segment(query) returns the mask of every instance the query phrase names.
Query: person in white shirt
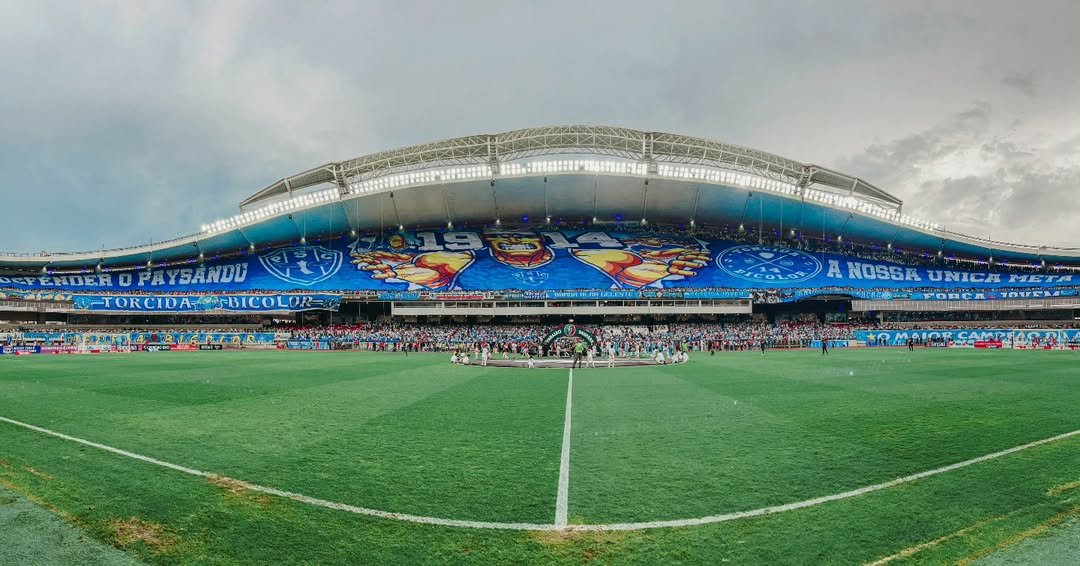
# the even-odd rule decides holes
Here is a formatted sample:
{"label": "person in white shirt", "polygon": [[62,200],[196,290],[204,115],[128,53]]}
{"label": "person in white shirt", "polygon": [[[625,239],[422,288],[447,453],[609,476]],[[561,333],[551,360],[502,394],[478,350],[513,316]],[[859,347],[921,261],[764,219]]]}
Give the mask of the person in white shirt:
{"label": "person in white shirt", "polygon": [[596,367],[595,360],[595,348],[590,346],[587,350],[585,367]]}
{"label": "person in white shirt", "polygon": [[665,357],[663,352],[664,351],[658,350],[656,354],[655,359],[656,363],[660,365],[664,365],[665,363]]}
{"label": "person in white shirt", "polygon": [[613,344],[608,344],[608,367],[611,368],[615,367],[615,348]]}
{"label": "person in white shirt", "polygon": [[461,358],[461,364],[464,365],[469,365],[470,360],[468,354],[463,354]]}
{"label": "person in white shirt", "polygon": [[490,357],[490,349],[486,346],[482,348],[481,359],[481,366],[487,366],[488,360]]}
{"label": "person in white shirt", "polygon": [[459,364],[460,360],[457,353],[455,353],[451,356],[450,360],[452,364]]}
{"label": "person in white shirt", "polygon": [[527,363],[527,367],[531,369],[535,367],[535,365],[533,357],[527,353],[526,352]]}

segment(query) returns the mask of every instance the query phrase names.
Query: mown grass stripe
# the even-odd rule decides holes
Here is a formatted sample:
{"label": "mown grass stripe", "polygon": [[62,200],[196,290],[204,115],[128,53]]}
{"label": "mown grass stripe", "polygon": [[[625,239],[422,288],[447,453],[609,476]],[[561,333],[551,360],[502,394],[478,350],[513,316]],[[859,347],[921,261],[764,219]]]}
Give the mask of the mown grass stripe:
{"label": "mown grass stripe", "polygon": [[[571,530],[576,531],[621,531],[694,526],[738,520],[806,508],[886,489],[1012,454],[1035,447],[1080,435],[1080,429],[1064,433],[949,465],[898,478],[893,480],[839,493],[782,505],[744,511],[687,519],[627,523],[567,525],[476,521],[430,517],[384,511],[334,502],[230,478],[250,490],[286,498],[306,504],[363,515],[415,523],[464,528],[539,531]],[[0,415],[0,421],[62,439],[195,476],[208,477],[215,474],[186,467],[15,420]]]}

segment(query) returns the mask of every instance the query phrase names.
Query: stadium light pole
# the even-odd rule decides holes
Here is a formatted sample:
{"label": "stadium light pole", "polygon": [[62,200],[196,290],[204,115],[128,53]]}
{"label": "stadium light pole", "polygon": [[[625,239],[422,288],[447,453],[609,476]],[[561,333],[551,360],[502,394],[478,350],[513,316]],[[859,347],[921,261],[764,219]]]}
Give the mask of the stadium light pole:
{"label": "stadium light pole", "polygon": [[763,198],[759,198],[759,220],[758,241],[759,245],[764,245],[763,236]]}
{"label": "stadium light pole", "polygon": [[501,216],[497,200],[496,189],[496,182],[493,177],[490,181],[490,185],[492,194],[493,208],[495,223],[496,227],[501,225]]}
{"label": "stadium light pole", "polygon": [[595,224],[597,221],[597,192],[598,178],[598,174],[594,173],[593,194],[593,223]]}
{"label": "stadium light pole", "polygon": [[695,227],[695,221],[699,205],[701,189],[701,183],[698,183],[695,194],[695,198],[693,206],[689,223],[691,230]]}
{"label": "stadium light pole", "polygon": [[548,179],[546,175],[543,178],[543,191],[544,195],[545,217],[545,223],[550,225],[551,221],[551,216],[549,207],[548,192]]}
{"label": "stadium light pole", "polygon": [[841,227],[839,232],[837,236],[837,242],[842,244],[843,239],[843,235],[846,229],[847,223],[853,218],[853,214],[849,213],[842,226]]}
{"label": "stadium light pole", "polygon": [[784,206],[784,200],[782,197],[780,200],[779,228],[778,235],[783,239],[783,226],[784,214],[783,210]]}
{"label": "stadium light pole", "polygon": [[444,208],[447,219],[447,229],[453,229],[453,224],[448,202],[448,185],[444,182],[442,186],[444,199]]}
{"label": "stadium light pole", "polygon": [[643,226],[647,225],[647,215],[648,195],[649,181],[647,177],[643,182],[642,195],[642,200],[641,225]]}
{"label": "stadium light pole", "polygon": [[744,205],[738,228],[739,233],[745,233],[745,219],[749,201],[752,198],[753,194],[752,192],[748,192],[746,199],[744,201]]}

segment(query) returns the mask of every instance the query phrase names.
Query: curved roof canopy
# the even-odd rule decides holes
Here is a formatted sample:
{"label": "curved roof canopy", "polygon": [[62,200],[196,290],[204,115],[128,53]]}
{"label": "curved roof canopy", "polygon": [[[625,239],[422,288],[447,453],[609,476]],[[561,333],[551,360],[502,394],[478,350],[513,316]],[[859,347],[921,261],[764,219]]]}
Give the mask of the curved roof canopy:
{"label": "curved roof canopy", "polygon": [[586,154],[615,157],[654,165],[660,163],[707,166],[746,172],[803,186],[814,184],[855,194],[897,207],[903,204],[901,200],[860,179],[816,165],[804,164],[767,152],[690,136],[602,126],[553,126],[516,130],[502,133],[467,136],[391,150],[340,162],[327,164],[277,181],[241,202],[242,208],[276,196],[287,195],[315,185],[332,183],[339,187],[389,174],[438,167],[487,164],[497,175],[500,163],[544,155]]}

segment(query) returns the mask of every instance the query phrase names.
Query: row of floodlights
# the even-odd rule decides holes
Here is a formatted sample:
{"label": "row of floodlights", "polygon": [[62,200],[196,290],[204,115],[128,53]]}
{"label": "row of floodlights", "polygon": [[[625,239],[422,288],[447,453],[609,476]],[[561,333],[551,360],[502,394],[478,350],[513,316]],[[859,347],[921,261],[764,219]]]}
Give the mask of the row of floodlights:
{"label": "row of floodlights", "polygon": [[863,201],[850,196],[846,196],[815,189],[806,189],[804,195],[807,200],[811,200],[842,208],[850,209],[864,214],[878,217],[892,222],[927,230],[939,230],[941,225],[903,214],[897,210],[880,206],[871,202]]}
{"label": "row of floodlights", "polygon": [[[646,177],[649,173],[646,163],[606,160],[563,159],[499,164],[497,170],[489,164],[419,171],[390,175],[368,180],[351,182],[347,185],[349,194],[356,195],[427,184],[513,176],[566,173],[603,173]],[[656,176],[719,183],[791,196],[800,195],[800,189],[795,184],[741,172],[713,169],[662,164],[657,167]],[[222,232],[258,222],[284,213],[342,199],[337,189],[333,188],[274,202],[201,227],[201,233]],[[814,189],[807,189],[801,192],[806,199],[856,211],[898,223],[928,230],[939,230],[939,225],[901,214],[897,211],[851,197]]]}
{"label": "row of floodlights", "polygon": [[[795,184],[744,173],[713,169],[665,165],[658,167],[658,176],[700,180],[739,186],[787,195],[797,195],[801,192]],[[835,193],[808,188],[803,193],[804,198],[842,208],[852,209],[861,213],[874,216],[894,222],[927,230],[940,230],[940,225],[903,214],[894,209],[887,208],[849,196],[839,195]]]}
{"label": "row of floodlights", "polygon": [[429,184],[439,182],[449,182],[491,177],[494,169],[488,165],[480,165],[476,166],[459,167],[444,169],[436,169],[391,175],[364,181],[349,183],[349,193],[354,194],[361,194],[398,188],[408,186]]}
{"label": "row of floodlights", "polygon": [[277,201],[258,208],[247,211],[226,219],[216,221],[201,227],[203,233],[210,233],[230,230],[245,225],[255,223],[280,214],[336,200],[338,196],[336,189],[328,189],[320,191],[313,192],[285,200]]}
{"label": "row of floodlights", "polygon": [[484,165],[427,170],[387,176],[369,180],[349,183],[350,194],[362,194],[408,186],[503,176],[523,176],[552,173],[601,173],[645,176],[648,171],[647,165],[643,163],[625,162],[605,160],[544,160],[524,163],[506,163],[498,165],[498,170],[489,165]]}
{"label": "row of floodlights", "polygon": [[798,187],[794,184],[744,173],[713,169],[665,165],[659,165],[658,170],[658,176],[687,179],[702,180],[717,183],[721,183],[791,195],[798,194]]}

